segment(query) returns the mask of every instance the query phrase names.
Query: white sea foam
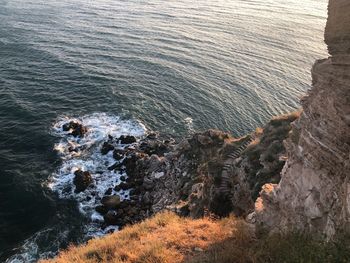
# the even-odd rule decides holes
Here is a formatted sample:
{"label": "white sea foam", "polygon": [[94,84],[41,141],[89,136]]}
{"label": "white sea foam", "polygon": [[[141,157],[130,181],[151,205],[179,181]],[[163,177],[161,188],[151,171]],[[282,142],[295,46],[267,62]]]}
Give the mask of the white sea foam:
{"label": "white sea foam", "polygon": [[[79,205],[79,211],[91,219],[91,223],[87,227],[87,236],[101,235],[108,231],[114,227],[109,227],[102,231],[99,224],[104,220],[102,216],[95,212],[94,207],[100,204],[100,200],[108,189],[112,188],[112,194],[116,194],[120,195],[121,199],[129,198],[129,191],[115,191],[114,187],[120,183],[120,176],[128,177],[125,173],[118,171],[109,171],[107,168],[115,163],[112,151],[103,156],[100,151],[103,143],[108,140],[109,135],[115,138],[125,135],[130,135],[134,136],[138,139],[145,135],[146,129],[142,123],[130,120],[124,120],[117,116],[100,113],[77,118],[63,117],[59,118],[53,127],[53,134],[61,138],[60,140],[54,147],[58,152],[62,159],[62,165],[50,179],[48,185],[53,191],[57,192],[60,198],[71,199],[75,199]],[[84,191],[80,193],[75,193],[75,187],[73,183],[74,172],[79,169],[90,172],[93,179],[94,183]],[[72,121],[77,121],[89,129],[83,138],[79,138],[71,136],[67,132],[63,131],[62,126],[66,123]],[[123,149],[123,144],[117,146]]]}
{"label": "white sea foam", "polygon": [[190,134],[194,132],[193,121],[194,120],[190,117],[188,117],[184,119],[185,125],[188,132],[189,134],[190,132]]}
{"label": "white sea foam", "polygon": [[[38,258],[46,258],[53,257],[56,253],[44,249],[40,249],[38,244],[46,240],[48,236],[52,237],[52,233],[54,233],[55,237],[50,239],[50,248],[54,251],[59,249],[60,243],[65,241],[69,233],[67,229],[58,232],[48,227],[39,231],[29,238],[25,240],[20,249],[20,252],[12,256],[5,261],[7,263],[22,263],[37,262]],[[45,252],[41,251],[44,250]]]}
{"label": "white sea foam", "polygon": [[[100,204],[101,199],[109,188],[113,189],[111,194],[117,194],[123,199],[129,199],[129,190],[116,192],[113,188],[121,182],[119,177],[123,176],[127,178],[126,172],[110,171],[107,168],[115,163],[112,151],[105,155],[101,155],[101,147],[103,143],[108,140],[109,135],[114,138],[118,138],[122,135],[130,135],[135,136],[138,140],[144,136],[146,132],[145,126],[141,122],[130,120],[125,120],[117,116],[100,113],[96,113],[75,118],[67,116],[60,117],[54,124],[52,130],[52,134],[60,138],[59,142],[54,145],[54,149],[59,153],[62,163],[55,173],[48,180],[47,186],[57,193],[60,198],[65,199],[72,199],[77,201],[79,211],[88,219],[89,223],[84,226],[84,237],[81,239],[88,239],[92,237],[97,237],[118,229],[118,226],[109,226],[103,229],[100,227],[104,217],[95,211],[95,207]],[[20,249],[19,253],[9,258],[6,263],[36,262],[38,258],[46,258],[54,255],[55,252],[42,252],[37,243],[45,243],[50,235],[50,246],[52,251],[57,251],[61,243],[66,241],[69,231],[69,227],[63,230],[46,228],[38,232],[24,242]],[[75,193],[75,187],[73,183],[74,172],[79,169],[90,172],[94,182],[92,186],[80,193]],[[62,125],[71,121],[77,121],[83,124],[88,130],[83,138],[70,136],[68,132],[63,131]],[[116,145],[120,148],[124,148],[126,145]],[[53,241],[51,235],[55,236]]]}

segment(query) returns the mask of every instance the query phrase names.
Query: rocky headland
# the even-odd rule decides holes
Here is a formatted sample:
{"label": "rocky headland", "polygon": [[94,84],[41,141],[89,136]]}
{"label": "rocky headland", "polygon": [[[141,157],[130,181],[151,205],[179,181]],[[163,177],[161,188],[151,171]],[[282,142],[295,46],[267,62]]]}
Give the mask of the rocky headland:
{"label": "rocky headland", "polygon": [[[273,118],[266,126],[242,138],[235,138],[225,132],[214,130],[196,133],[178,142],[171,138],[152,132],[140,139],[127,135],[116,138],[109,136],[100,149],[102,156],[112,151],[115,162],[108,170],[123,172],[127,175],[120,178],[120,182],[112,188],[106,189],[105,195],[95,210],[104,217],[103,227],[114,224],[120,227],[138,222],[164,209],[173,211],[182,216],[197,218],[205,216],[224,217],[232,213],[237,216],[245,217],[261,229],[276,231],[295,229],[315,231],[331,237],[340,229],[348,229],[350,217],[349,149],[350,137],[350,29],[349,24],[350,4],[346,1],[329,1],[329,17],[326,29],[325,38],[331,58],[317,61],[312,69],[313,87],[301,101],[303,107],[301,111]],[[77,192],[84,191],[92,182],[89,172],[77,170],[73,181]],[[73,136],[84,136],[87,130],[81,123],[70,122],[63,125],[62,129],[69,132]],[[129,197],[122,200],[119,196],[119,191],[129,191]]]}
{"label": "rocky headland", "polygon": [[[177,142],[173,139],[151,132],[139,140],[129,135],[123,135],[117,138],[110,136],[102,145],[100,149],[101,155],[108,155],[111,151],[116,163],[106,168],[110,171],[114,171],[118,174],[125,174],[113,187],[106,189],[105,195],[94,209],[105,219],[102,228],[111,225],[116,225],[121,228],[127,224],[132,224],[140,221],[163,210],[170,210],[182,216],[188,216],[192,218],[200,218],[204,216],[225,217],[232,213],[238,216],[246,216],[254,210],[254,203],[258,196],[262,186],[267,183],[278,183],[280,179],[280,173],[286,161],[286,152],[283,142],[291,131],[291,123],[297,119],[300,112],[290,114],[273,118],[264,128],[260,128],[251,134],[240,138],[234,138],[230,134],[216,130],[210,130],[203,132],[199,132]],[[89,186],[94,184],[90,171],[75,170],[73,182],[76,194],[85,191]],[[67,131],[73,136],[85,136],[79,131],[88,131],[81,123],[65,123],[62,128],[70,127]],[[121,193],[129,190],[129,198],[121,198]]]}
{"label": "rocky headland", "polygon": [[[300,231],[317,236],[326,237],[328,241],[340,234],[348,233],[350,229],[350,91],[350,2],[346,0],[329,0],[329,15],[325,35],[330,57],[316,62],[312,70],[313,87],[301,101],[302,107],[301,111],[273,118],[267,125],[244,137],[236,138],[225,132],[214,130],[195,133],[179,141],[152,132],[140,139],[126,135],[116,138],[110,137],[103,144],[100,150],[103,155],[113,152],[115,162],[108,170],[125,171],[126,176],[112,188],[106,190],[105,195],[95,209],[104,219],[103,228],[109,225],[117,225],[122,228],[126,225],[133,224],[165,210],[170,210],[182,217],[197,218],[223,218],[231,214],[247,220],[255,230],[272,233]],[[88,171],[76,171],[74,181],[77,191],[84,191],[92,182]],[[67,123],[65,129],[72,129],[72,136],[84,136],[85,130],[81,125]],[[117,193],[128,190],[129,198],[121,199]]]}

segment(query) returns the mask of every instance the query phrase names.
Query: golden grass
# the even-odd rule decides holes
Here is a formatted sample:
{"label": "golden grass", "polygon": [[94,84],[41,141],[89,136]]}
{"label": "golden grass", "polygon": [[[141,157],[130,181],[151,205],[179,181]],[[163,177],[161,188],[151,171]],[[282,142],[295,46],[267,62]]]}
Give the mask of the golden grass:
{"label": "golden grass", "polygon": [[345,236],[339,238],[332,242],[323,242],[308,235],[297,233],[266,235],[256,238],[250,226],[242,220],[231,217],[224,219],[213,221],[206,218],[195,220],[187,218],[181,218],[170,212],[163,212],[141,223],[127,227],[119,232],[97,239],[91,240],[85,245],[75,247],[71,246],[68,250],[62,252],[55,258],[51,260],[42,260],[41,263],[55,262],[60,263],[103,263],[107,262],[114,263],[178,263],[182,262],[191,263],[297,263],[329,263],[336,262],[343,263],[350,262],[350,238]]}
{"label": "golden grass", "polygon": [[173,263],[182,262],[187,258],[199,253],[200,251],[208,249],[212,244],[222,242],[233,235],[241,221],[231,218],[218,221],[212,221],[206,218],[202,219],[194,220],[186,218],[181,218],[170,212],[163,212],[141,223],[127,227],[120,231],[102,238],[89,241],[86,245],[76,247],[72,246],[67,250],[60,253],[59,256],[51,260],[42,260],[41,263],[48,262],[66,263],[70,262],[81,263],[109,262],[118,263]]}

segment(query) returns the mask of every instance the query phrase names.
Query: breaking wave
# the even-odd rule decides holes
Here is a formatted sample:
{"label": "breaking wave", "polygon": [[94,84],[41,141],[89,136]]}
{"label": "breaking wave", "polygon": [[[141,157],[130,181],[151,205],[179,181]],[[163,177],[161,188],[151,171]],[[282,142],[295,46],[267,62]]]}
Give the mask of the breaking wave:
{"label": "breaking wave", "polygon": [[[87,240],[93,237],[101,236],[117,229],[117,226],[109,226],[105,228],[101,228],[103,221],[103,217],[95,211],[95,207],[100,204],[100,201],[109,188],[110,194],[116,194],[120,196],[121,200],[129,198],[129,190],[114,191],[114,187],[121,182],[121,176],[127,177],[126,173],[122,171],[108,170],[109,167],[116,163],[112,152],[102,156],[101,149],[102,144],[110,138],[108,137],[118,138],[122,135],[130,135],[135,136],[138,141],[146,134],[147,129],[142,123],[134,120],[125,120],[118,116],[101,113],[94,114],[77,117],[61,116],[53,125],[52,134],[60,139],[54,146],[60,157],[62,162],[58,169],[48,180],[47,185],[52,191],[56,193],[60,199],[74,200],[78,205],[79,211],[87,221],[83,226],[83,240]],[[19,253],[9,258],[6,262],[10,263],[29,262],[35,262],[39,258],[45,258],[53,256],[59,250],[62,243],[67,242],[71,228],[75,228],[74,224],[70,226],[65,224],[52,228],[46,228],[38,232],[24,242]],[[73,183],[74,172],[78,170],[89,171],[93,179],[93,184],[88,187],[85,191],[78,193],[75,192],[75,187]],[[63,125],[72,121],[78,122],[88,129],[83,138],[70,136],[69,131],[62,130]],[[50,241],[50,248],[42,250],[38,247]],[[132,145],[118,145],[119,148],[132,147]]]}
{"label": "breaking wave", "polygon": [[[112,189],[112,194],[118,194],[122,200],[129,198],[129,192],[121,190],[117,192],[113,188],[121,183],[120,176],[128,177],[123,171],[108,170],[109,167],[116,163],[112,151],[105,155],[101,155],[101,146],[109,137],[118,138],[122,135],[131,135],[139,139],[146,134],[146,129],[144,125],[139,122],[130,120],[124,120],[117,116],[101,113],[99,114],[87,115],[80,118],[61,117],[53,126],[53,134],[62,139],[54,146],[55,150],[59,153],[63,161],[61,166],[58,170],[52,177],[48,185],[53,191],[57,192],[60,198],[72,198],[78,201],[80,212],[91,219],[91,223],[88,227],[88,235],[94,236],[103,234],[107,231],[110,231],[112,227],[106,228],[101,233],[101,224],[104,218],[94,210],[108,189]],[[83,171],[89,171],[93,179],[94,183],[84,191],[76,194],[73,182],[74,176],[74,172],[80,169]],[[70,136],[67,131],[63,131],[62,126],[71,121],[78,121],[88,130],[83,138]],[[120,145],[120,149],[126,146]]]}

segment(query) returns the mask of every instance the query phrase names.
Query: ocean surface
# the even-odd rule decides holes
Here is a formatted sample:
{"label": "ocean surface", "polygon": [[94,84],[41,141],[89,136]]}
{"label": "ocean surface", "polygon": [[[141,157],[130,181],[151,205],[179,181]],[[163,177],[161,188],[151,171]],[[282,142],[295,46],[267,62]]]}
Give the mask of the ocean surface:
{"label": "ocean surface", "polygon": [[[85,195],[74,195],[70,188],[74,166],[95,171],[97,197],[120,175],[108,174],[101,178],[96,171],[110,165],[110,156],[101,157],[98,152],[99,145],[109,135],[131,134],[140,137],[149,130],[156,130],[178,138],[196,130],[218,128],[240,136],[264,124],[271,116],[289,112],[299,107],[299,98],[311,87],[310,69],[315,59],[327,57],[327,51],[322,39],[327,13],[325,0],[129,0],[0,0],[0,261],[15,262],[34,262],[40,257],[53,256],[56,251],[72,242],[78,242],[106,233],[98,227],[100,218],[92,210],[95,200],[87,200]],[[60,128],[62,123],[75,117],[89,127],[89,135],[82,141],[70,141]],[[89,149],[80,156],[72,156],[65,150],[72,142]]]}

